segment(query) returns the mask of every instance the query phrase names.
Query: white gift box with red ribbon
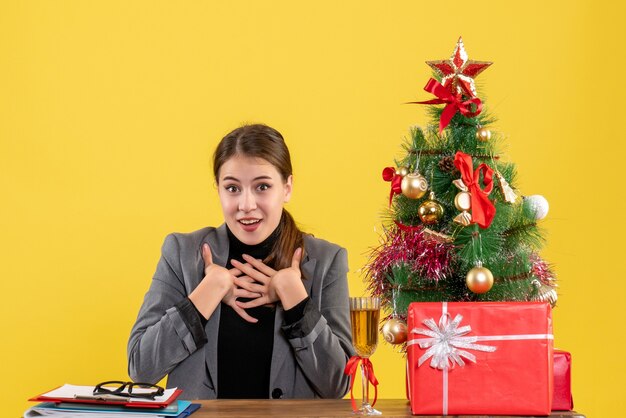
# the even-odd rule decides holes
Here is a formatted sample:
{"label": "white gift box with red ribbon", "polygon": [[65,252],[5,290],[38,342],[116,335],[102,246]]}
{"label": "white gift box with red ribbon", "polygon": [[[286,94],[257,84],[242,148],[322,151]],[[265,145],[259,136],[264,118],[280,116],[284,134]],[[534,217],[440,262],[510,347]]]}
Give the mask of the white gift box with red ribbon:
{"label": "white gift box with red ribbon", "polygon": [[550,304],[534,302],[456,302],[420,303],[410,304],[408,314],[407,369],[408,389],[412,412],[416,414],[457,415],[462,414],[533,415],[547,415],[551,413],[552,387],[553,336]]}

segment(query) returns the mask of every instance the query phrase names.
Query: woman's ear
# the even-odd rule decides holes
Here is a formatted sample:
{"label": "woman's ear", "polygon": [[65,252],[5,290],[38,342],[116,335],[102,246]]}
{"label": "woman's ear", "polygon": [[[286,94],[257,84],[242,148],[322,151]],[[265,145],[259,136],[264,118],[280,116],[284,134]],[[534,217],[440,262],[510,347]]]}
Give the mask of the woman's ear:
{"label": "woman's ear", "polygon": [[289,201],[291,197],[291,196],[293,184],[293,175],[290,175],[287,180],[284,184],[284,189],[285,193],[284,198],[284,203],[290,202]]}

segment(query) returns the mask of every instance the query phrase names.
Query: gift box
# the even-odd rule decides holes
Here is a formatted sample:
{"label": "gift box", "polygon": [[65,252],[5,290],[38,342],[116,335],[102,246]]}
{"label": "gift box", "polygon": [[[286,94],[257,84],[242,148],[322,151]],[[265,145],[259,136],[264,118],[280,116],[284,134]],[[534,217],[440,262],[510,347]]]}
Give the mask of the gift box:
{"label": "gift box", "polygon": [[557,411],[569,411],[573,409],[573,398],[571,390],[571,353],[564,351],[555,349],[553,362],[554,372],[554,392],[552,406],[552,410]]}
{"label": "gift box", "polygon": [[413,414],[440,415],[550,415],[553,395],[553,340],[550,304],[537,302],[482,302],[476,303],[448,302],[430,303],[411,303],[408,312],[408,324],[409,334],[407,343],[408,377],[410,403]]}

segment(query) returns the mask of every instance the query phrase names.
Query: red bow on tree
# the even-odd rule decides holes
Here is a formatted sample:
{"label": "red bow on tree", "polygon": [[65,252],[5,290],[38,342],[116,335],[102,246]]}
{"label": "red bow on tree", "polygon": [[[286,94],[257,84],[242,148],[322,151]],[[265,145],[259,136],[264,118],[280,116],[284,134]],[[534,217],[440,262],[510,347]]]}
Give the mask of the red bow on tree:
{"label": "red bow on tree", "polygon": [[[424,88],[424,90],[437,96],[437,99],[417,102],[409,102],[409,104],[447,104],[441,114],[439,128],[439,135],[450,122],[453,116],[458,112],[467,117],[474,117],[481,113],[482,109],[482,103],[480,99],[475,97],[462,102],[462,94],[453,94],[451,91],[436,80],[431,78]],[[470,104],[476,104],[476,111],[470,111]]]}
{"label": "red bow on tree", "polygon": [[383,170],[382,175],[383,179],[388,182],[391,182],[391,188],[389,200],[389,206],[391,206],[392,201],[394,194],[401,194],[401,188],[402,176],[396,173],[395,169],[392,167],[387,167]]}
{"label": "red bow on tree", "polygon": [[[461,173],[462,181],[469,190],[471,197],[472,222],[477,223],[480,227],[484,229],[488,228],[495,216],[496,208],[488,198],[493,188],[493,175],[494,171],[484,163],[480,164],[476,170],[473,170],[473,166],[472,157],[458,150],[455,156],[454,164]],[[484,189],[480,189],[480,172],[483,171],[483,179]]]}
{"label": "red bow on tree", "polygon": [[353,410],[355,413],[358,409],[356,405],[353,393],[353,387],[357,370],[358,370],[359,362],[362,361],[367,377],[368,381],[374,386],[375,392],[374,399],[370,406],[375,406],[377,398],[377,388],[378,382],[374,374],[373,366],[369,358],[359,356],[355,355],[350,358],[347,363],[344,372],[344,374],[351,376],[350,389],[351,399]]}

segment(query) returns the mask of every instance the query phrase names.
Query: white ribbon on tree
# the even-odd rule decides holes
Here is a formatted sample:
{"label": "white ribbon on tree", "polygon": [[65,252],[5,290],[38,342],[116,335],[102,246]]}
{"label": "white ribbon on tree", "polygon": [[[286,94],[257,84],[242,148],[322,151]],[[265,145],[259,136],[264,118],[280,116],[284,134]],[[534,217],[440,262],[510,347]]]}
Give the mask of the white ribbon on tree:
{"label": "white ribbon on tree", "polygon": [[430,366],[437,369],[442,370],[456,366],[454,365],[465,366],[464,358],[475,363],[476,359],[475,355],[465,350],[472,350],[488,352],[494,352],[496,347],[474,343],[479,339],[475,336],[466,336],[471,330],[471,325],[459,326],[464,316],[459,314],[451,321],[449,320],[450,316],[446,311],[441,316],[438,325],[432,317],[421,322],[428,328],[413,328],[410,333],[424,335],[431,338],[420,338],[409,341],[408,344],[419,344],[420,348],[429,348],[418,360],[418,367],[420,366],[430,358]]}

